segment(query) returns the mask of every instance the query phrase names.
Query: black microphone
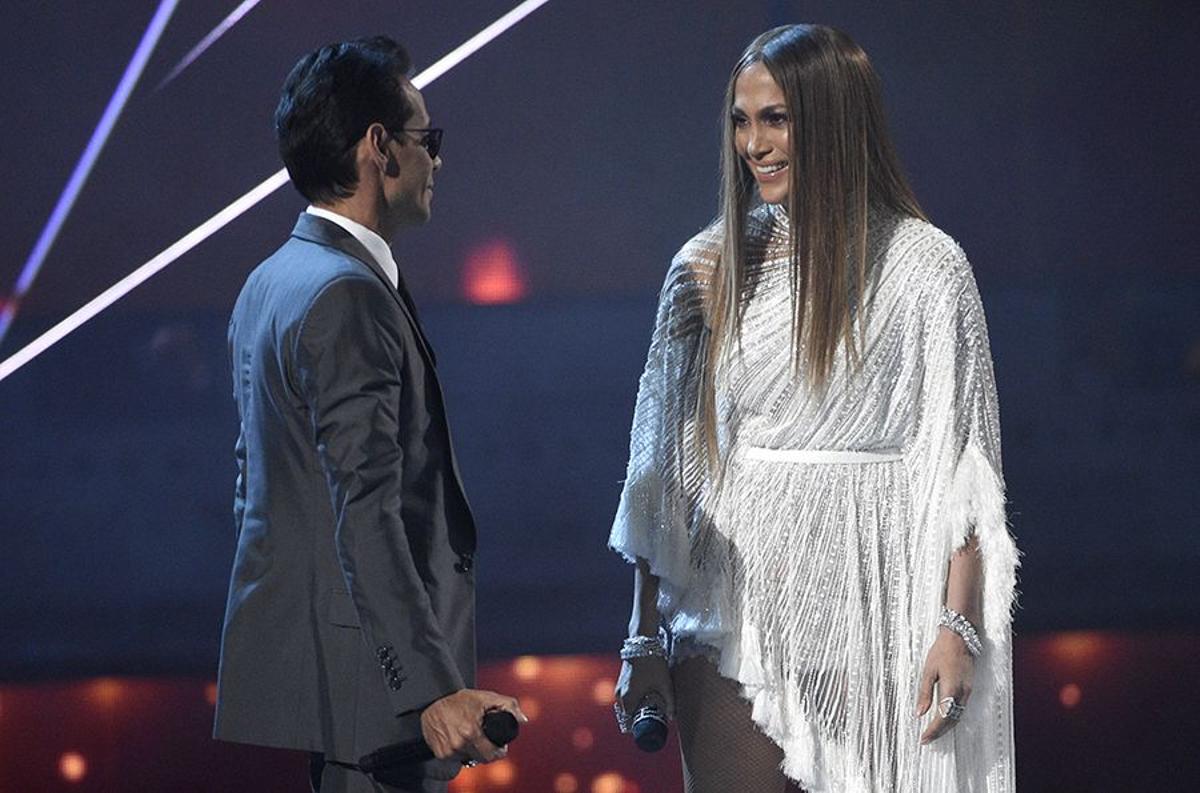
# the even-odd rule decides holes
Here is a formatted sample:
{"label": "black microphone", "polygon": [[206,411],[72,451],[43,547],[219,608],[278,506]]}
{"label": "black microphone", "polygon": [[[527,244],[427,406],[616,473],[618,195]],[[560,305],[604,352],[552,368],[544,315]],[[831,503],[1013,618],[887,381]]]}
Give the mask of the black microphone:
{"label": "black microphone", "polygon": [[661,694],[652,690],[642,698],[632,720],[631,732],[638,748],[646,752],[658,752],[666,743],[669,730],[664,700]]}
{"label": "black microphone", "polygon": [[[362,771],[371,774],[399,766],[408,766],[434,759],[435,755],[423,739],[419,738],[386,746],[360,758],[358,765]],[[519,726],[515,717],[507,711],[497,709],[488,711],[483,715],[481,727],[484,734],[497,748],[503,748],[518,736]]]}

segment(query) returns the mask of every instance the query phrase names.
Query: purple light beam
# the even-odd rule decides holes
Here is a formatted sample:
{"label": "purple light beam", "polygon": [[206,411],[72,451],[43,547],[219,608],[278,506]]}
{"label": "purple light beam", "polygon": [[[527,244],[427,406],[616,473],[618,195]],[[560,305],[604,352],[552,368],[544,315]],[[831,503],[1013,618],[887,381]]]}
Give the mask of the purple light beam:
{"label": "purple light beam", "polygon": [[155,90],[159,91],[176,78],[206,51],[211,46],[234,26],[251,10],[261,2],[261,0],[244,0],[195,46],[186,54],[157,86]]}
{"label": "purple light beam", "polygon": [[160,37],[179,0],[162,0],[142,37],[82,155],[75,167],[48,220],[24,265],[12,295],[7,298],[0,309],[0,342],[2,342],[15,317],[19,304],[31,287],[84,185]]}
{"label": "purple light beam", "polygon": [[[256,205],[288,182],[286,170],[281,169],[257,185],[180,239],[38,337],[9,358],[0,361],[0,382],[7,378],[157,273],[169,266],[193,248]],[[525,0],[517,6],[414,77],[411,82],[419,89],[424,88],[549,1],[545,0]]]}

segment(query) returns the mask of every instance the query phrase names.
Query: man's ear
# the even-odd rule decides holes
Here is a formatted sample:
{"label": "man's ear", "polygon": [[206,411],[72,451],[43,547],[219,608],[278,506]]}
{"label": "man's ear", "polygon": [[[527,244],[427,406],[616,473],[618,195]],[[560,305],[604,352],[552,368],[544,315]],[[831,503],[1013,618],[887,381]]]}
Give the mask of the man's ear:
{"label": "man's ear", "polygon": [[391,135],[380,123],[376,122],[368,127],[366,135],[371,147],[372,158],[378,165],[384,174],[393,178],[399,175],[399,167],[388,149],[387,143]]}

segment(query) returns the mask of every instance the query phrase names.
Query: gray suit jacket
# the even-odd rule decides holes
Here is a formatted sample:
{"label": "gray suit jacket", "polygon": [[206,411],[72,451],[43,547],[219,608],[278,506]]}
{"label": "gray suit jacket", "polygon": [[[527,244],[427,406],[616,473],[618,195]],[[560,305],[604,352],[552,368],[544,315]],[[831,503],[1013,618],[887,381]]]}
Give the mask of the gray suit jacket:
{"label": "gray suit jacket", "polygon": [[[240,425],[235,510],[237,543],[223,631],[215,737],[227,740],[321,752],[329,759],[348,763],[387,744],[420,736],[419,712],[434,700],[475,683],[474,576],[475,527],[458,473],[431,352],[404,286],[394,290],[369,253],[348,232],[323,219],[302,213],[289,240],[250,274],[233,310],[228,339]],[[433,777],[452,777],[457,764],[430,762],[416,772]]]}

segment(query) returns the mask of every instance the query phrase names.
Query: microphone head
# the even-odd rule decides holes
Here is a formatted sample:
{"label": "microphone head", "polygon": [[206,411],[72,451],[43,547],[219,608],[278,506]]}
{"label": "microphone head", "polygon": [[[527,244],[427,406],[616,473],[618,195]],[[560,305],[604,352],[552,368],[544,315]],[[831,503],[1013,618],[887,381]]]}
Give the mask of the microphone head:
{"label": "microphone head", "polygon": [[663,711],[655,707],[644,707],[639,710],[633,722],[631,730],[635,743],[643,752],[658,752],[666,744],[668,735],[668,724]]}
{"label": "microphone head", "polygon": [[515,716],[507,711],[498,709],[485,712],[482,722],[482,731],[489,741],[498,747],[503,747],[516,738],[519,732],[519,726]]}

